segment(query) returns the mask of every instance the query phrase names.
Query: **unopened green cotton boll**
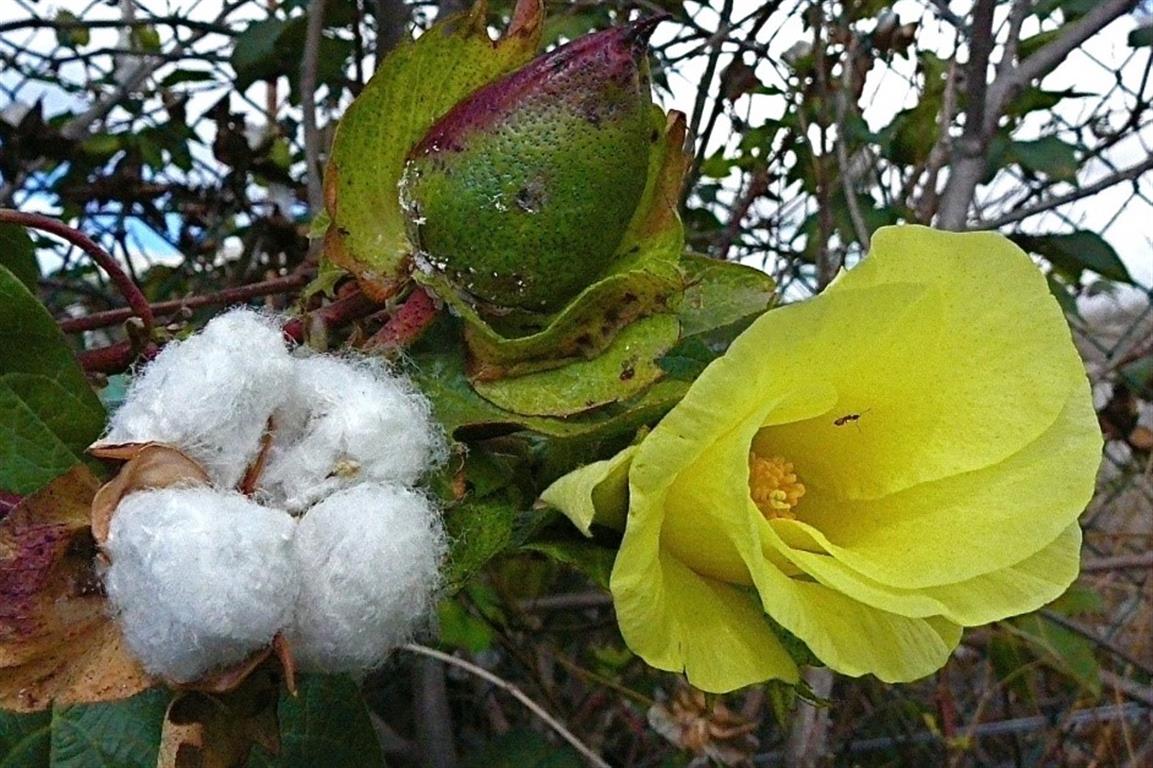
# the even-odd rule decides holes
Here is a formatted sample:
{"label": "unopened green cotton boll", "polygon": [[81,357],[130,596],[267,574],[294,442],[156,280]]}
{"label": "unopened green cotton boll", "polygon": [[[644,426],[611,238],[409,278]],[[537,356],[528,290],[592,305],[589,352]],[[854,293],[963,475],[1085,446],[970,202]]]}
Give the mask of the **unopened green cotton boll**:
{"label": "unopened green cotton boll", "polygon": [[291,559],[295,520],[283,511],[267,508],[235,493],[200,487],[142,491],[126,496],[115,510],[105,548],[111,562],[103,578],[109,601],[120,622],[128,646],[149,672],[175,682],[187,682],[242,659],[269,643],[290,620],[297,595],[297,567]]}
{"label": "unopened green cotton boll", "polygon": [[439,568],[447,548],[438,510],[426,496],[405,488],[375,484],[364,484],[333,494],[310,509],[299,522],[294,543],[294,556],[301,584],[294,617],[285,635],[302,670],[324,672],[362,672],[381,665],[390,651],[410,638],[430,616],[440,582]]}
{"label": "unopened green cotton boll", "polygon": [[393,374],[384,364],[369,360],[348,360],[332,356],[320,355],[295,360],[291,380],[284,382],[285,398],[273,416],[275,432],[271,451],[260,481],[260,498],[296,513],[337,491],[365,481],[411,485],[437,463],[444,452],[444,443],[426,400],[405,380]]}
{"label": "unopened green cotton boll", "polygon": [[173,445],[204,466],[215,485],[231,489],[241,480],[249,463],[256,457],[269,417],[281,399],[284,382],[291,377],[292,361],[276,321],[250,310],[238,309],[214,318],[201,332],[182,341],[170,342],[132,382],[123,405],[112,416],[108,431],[100,443],[112,444],[156,441]]}
{"label": "unopened green cotton boll", "polygon": [[479,89],[440,119],[412,151],[401,185],[401,201],[407,213],[410,235],[419,249],[417,265],[446,277],[456,288],[493,306],[542,311],[558,308],[597,278],[612,261],[645,187],[652,135],[650,90],[643,62],[654,22],[650,20],[586,36],[546,54],[506,77]]}

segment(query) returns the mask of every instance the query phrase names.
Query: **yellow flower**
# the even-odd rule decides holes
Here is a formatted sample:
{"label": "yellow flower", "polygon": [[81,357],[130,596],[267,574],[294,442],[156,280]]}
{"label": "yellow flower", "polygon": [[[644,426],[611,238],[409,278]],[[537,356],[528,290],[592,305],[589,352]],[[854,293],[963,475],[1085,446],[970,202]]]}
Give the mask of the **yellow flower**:
{"label": "yellow flower", "polygon": [[641,442],[613,458],[581,468],[553,484],[542,496],[586,532],[592,522],[625,527],[610,583],[621,631],[631,649],[656,668],[684,672],[694,686],[717,693],[771,678],[795,681],[797,669],[765,613],[836,671],[894,682],[920,678],[944,665],[963,628],[1034,610],[1062,593],[1077,575],[1081,535],[1076,520],[1092,493],[1101,444],[1086,378],[1062,314],[1030,259],[1002,236],[990,233],[952,234],[906,225],[877,231],[870,256],[811,300],[763,315],[705,370],[682,401]]}

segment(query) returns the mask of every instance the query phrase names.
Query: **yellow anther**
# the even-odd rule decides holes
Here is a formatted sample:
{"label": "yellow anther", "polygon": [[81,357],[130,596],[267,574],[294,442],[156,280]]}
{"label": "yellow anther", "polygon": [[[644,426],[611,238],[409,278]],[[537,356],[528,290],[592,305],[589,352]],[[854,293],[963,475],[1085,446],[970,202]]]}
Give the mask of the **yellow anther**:
{"label": "yellow anther", "polygon": [[793,510],[805,492],[805,487],[798,479],[792,463],[779,456],[774,456],[767,459],[751,451],[749,459],[749,482],[751,498],[767,519],[779,518],[796,519]]}

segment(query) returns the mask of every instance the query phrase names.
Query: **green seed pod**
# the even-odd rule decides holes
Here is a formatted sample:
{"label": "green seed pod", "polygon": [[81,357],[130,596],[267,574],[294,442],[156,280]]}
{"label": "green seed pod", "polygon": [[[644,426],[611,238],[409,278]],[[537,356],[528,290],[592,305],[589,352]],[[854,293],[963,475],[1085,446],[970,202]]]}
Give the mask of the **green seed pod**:
{"label": "green seed pod", "polygon": [[612,261],[644,189],[651,141],[651,97],[644,63],[648,39],[659,18],[588,35],[543,56],[501,80],[480,88],[441,118],[412,150],[399,188],[407,216],[410,236],[419,250],[417,265],[446,277],[454,286],[493,308],[516,308],[540,312],[557,309],[598,278]]}

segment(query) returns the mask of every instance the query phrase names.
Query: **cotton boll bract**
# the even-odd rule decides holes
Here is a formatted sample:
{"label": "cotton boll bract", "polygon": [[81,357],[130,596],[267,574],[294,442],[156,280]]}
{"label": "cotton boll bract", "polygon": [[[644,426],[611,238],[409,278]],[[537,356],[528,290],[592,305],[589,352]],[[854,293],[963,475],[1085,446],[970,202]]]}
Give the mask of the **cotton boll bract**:
{"label": "cotton boll bract", "polygon": [[310,509],[299,522],[293,549],[301,583],[293,624],[285,633],[301,669],[324,672],[351,672],[368,670],[381,664],[390,650],[408,639],[430,613],[439,583],[439,567],[445,552],[445,539],[437,510],[427,498],[409,489],[373,484],[364,484],[336,493]]}
{"label": "cotton boll bract", "polygon": [[154,441],[175,445],[204,466],[215,484],[223,488],[235,487],[258,452],[268,419],[283,396],[284,383],[291,377],[293,361],[287,350],[280,330],[274,321],[250,310],[234,310],[212,320],[200,333],[185,340],[168,344],[131,384],[123,406],[113,414],[108,432],[101,442],[110,444]]}
{"label": "cotton boll bract", "polygon": [[297,513],[334,492],[364,482],[411,485],[437,461],[444,448],[438,429],[432,421],[427,403],[407,382],[390,373],[383,365],[366,360],[354,362],[326,356],[297,359],[289,395],[274,415],[276,434],[260,483],[262,498]]}
{"label": "cotton boll bract", "polygon": [[291,558],[295,520],[282,511],[266,508],[240,495],[199,487],[143,491],[126,496],[115,510],[105,547],[111,562],[105,574],[105,588],[122,627],[127,644],[148,671],[179,683],[193,680],[218,667],[238,662],[267,643],[290,621],[297,592],[296,570]]}

